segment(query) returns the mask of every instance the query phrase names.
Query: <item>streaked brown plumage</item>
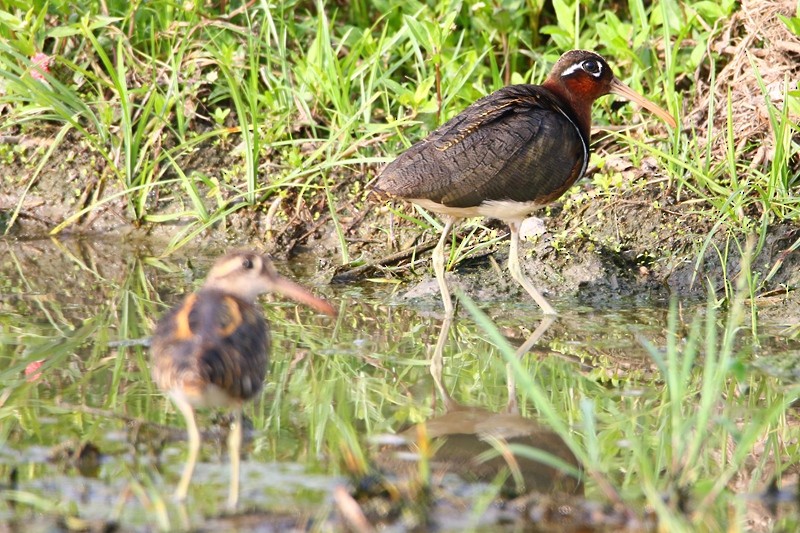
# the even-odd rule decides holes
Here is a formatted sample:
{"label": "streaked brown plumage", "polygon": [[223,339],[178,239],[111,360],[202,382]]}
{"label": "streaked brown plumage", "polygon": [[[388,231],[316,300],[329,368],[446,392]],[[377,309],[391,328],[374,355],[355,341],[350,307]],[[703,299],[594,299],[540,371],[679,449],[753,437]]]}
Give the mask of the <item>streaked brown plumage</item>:
{"label": "streaked brown plumage", "polygon": [[279,275],[268,258],[255,253],[234,251],[215,262],[201,290],[185,297],[181,305],[172,309],[159,320],[151,344],[153,378],[159,388],[168,394],[186,419],[189,438],[189,456],[175,495],[180,501],[186,497],[200,445],[200,437],[194,417],[194,409],[198,407],[221,407],[233,409],[234,422],[228,439],[232,471],[228,507],[234,509],[238,501],[239,461],[241,442],[241,409],[244,402],[253,399],[261,392],[269,363],[270,335],[268,324],[254,302],[259,294],[275,291],[333,317],[337,313],[328,302],[314,296],[303,287]]}
{"label": "streaked brown plumage", "polygon": [[455,220],[466,217],[487,216],[508,222],[511,233],[509,272],[535,300],[546,314],[556,313],[521,271],[518,255],[519,225],[534,210],[558,198],[584,174],[588,163],[592,104],[599,97],[613,92],[641,104],[673,127],[677,124],[668,113],[636,93],[617,79],[604,59],[593,51],[573,50],[562,55],[542,85],[521,84],[505,87],[477,101],[398,157],[384,169],[373,187],[375,191],[404,199],[445,216],[445,228],[433,255],[433,263],[447,315],[453,310],[444,275],[444,245]]}

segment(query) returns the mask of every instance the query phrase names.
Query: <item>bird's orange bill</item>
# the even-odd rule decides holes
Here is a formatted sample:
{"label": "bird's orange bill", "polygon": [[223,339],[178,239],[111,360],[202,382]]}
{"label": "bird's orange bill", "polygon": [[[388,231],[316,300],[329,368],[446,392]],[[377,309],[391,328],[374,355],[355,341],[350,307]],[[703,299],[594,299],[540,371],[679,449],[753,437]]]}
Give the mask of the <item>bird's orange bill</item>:
{"label": "bird's orange bill", "polygon": [[663,109],[634,91],[624,83],[615,78],[611,81],[611,93],[625,97],[629,100],[637,103],[650,111],[663,120],[673,128],[677,127],[677,123],[671,115]]}
{"label": "bird's orange bill", "polygon": [[336,316],[337,312],[330,303],[323,299],[317,297],[305,288],[286,278],[278,277],[274,282],[273,290],[300,303],[304,304],[318,311],[331,316]]}

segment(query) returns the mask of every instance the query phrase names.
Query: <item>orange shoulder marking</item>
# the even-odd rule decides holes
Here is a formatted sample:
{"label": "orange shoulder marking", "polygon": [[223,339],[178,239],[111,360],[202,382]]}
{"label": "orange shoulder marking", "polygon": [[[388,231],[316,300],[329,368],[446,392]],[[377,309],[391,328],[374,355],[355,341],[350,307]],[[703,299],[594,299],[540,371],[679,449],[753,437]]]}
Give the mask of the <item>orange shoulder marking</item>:
{"label": "orange shoulder marking", "polygon": [[192,292],[185,300],[179,311],[174,318],[174,338],[177,340],[188,340],[194,335],[189,324],[189,316],[197,299],[197,294]]}
{"label": "orange shoulder marking", "polygon": [[230,296],[224,296],[223,301],[228,309],[229,313],[227,317],[228,320],[221,330],[219,334],[221,338],[227,337],[237,330],[241,326],[243,319],[237,300]]}

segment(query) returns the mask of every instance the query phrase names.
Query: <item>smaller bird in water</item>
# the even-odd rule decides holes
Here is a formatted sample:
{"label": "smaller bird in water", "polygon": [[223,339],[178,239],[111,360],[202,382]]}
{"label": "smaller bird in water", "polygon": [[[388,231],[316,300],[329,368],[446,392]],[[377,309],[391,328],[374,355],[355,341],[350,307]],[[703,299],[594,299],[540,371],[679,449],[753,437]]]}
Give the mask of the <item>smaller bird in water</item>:
{"label": "smaller bird in water", "polygon": [[672,116],[622,83],[601,56],[591,51],[571,50],[561,56],[542,85],[510,85],[480,99],[399,156],[384,168],[373,187],[376,192],[404,199],[444,216],[445,222],[441,237],[433,253],[432,260],[447,316],[453,313],[453,308],[445,278],[444,246],[456,220],[469,217],[486,216],[504,221],[510,226],[509,270],[511,275],[534,299],[545,314],[554,315],[555,311],[521,270],[518,253],[520,224],[531,212],[561,197],[584,173],[588,167],[592,104],[597,98],[610,93],[622,96],[643,106],[674,128],[677,124]]}
{"label": "smaller bird in water", "polygon": [[269,257],[249,252],[232,252],[217,260],[200,290],[187,296],[180,305],[167,312],[158,322],[151,343],[153,379],[159,388],[169,395],[186,420],[189,444],[189,455],[174,496],[180,501],[186,498],[201,443],[194,412],[196,407],[227,408],[232,410],[234,417],[228,440],[231,469],[228,509],[236,509],[239,491],[240,452],[242,440],[242,404],[256,398],[261,391],[268,367],[271,342],[269,326],[254,300],[263,293],[276,292],[328,315],[335,316],[337,312],[328,302],[315,296],[305,288],[279,275]]}

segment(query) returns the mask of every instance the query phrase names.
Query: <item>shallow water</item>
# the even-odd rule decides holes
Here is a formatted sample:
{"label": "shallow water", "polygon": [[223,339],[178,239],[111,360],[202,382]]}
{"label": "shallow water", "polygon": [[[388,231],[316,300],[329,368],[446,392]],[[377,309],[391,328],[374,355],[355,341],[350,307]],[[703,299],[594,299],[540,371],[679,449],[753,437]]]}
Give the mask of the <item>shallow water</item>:
{"label": "shallow water", "polygon": [[[463,423],[439,419],[447,402],[480,409],[477,419],[508,411],[508,374],[499,352],[471,317],[462,311],[450,330],[443,352],[442,377],[446,396],[436,389],[429,363],[442,321],[435,301],[405,301],[401,295],[406,286],[386,283],[327,285],[316,280],[313,258],[277,264],[278,270],[299,280],[337,305],[341,314],[335,321],[267,296],[264,307],[274,335],[271,369],[262,400],[244,411],[251,425],[246,437],[240,508],[256,511],[236,518],[220,517],[227,493],[226,418],[217,412],[199,414],[204,441],[187,506],[177,506],[170,498],[185,459],[184,421],[150,381],[146,341],[156,318],[201,282],[216,253],[161,259],[151,245],[85,240],[54,241],[0,242],[0,444],[0,521],[12,530],[43,531],[70,518],[69,527],[116,521],[126,530],[224,527],[248,532],[301,524],[336,528],[334,492],[353,478],[353,464],[383,462],[385,438],[427,420],[441,432]],[[640,339],[664,346],[668,311],[667,302],[651,302],[648,307],[619,305],[599,310],[565,299],[552,302],[561,315],[522,361],[530,373],[539,377],[556,408],[573,427],[581,398],[590,398],[601,407],[597,419],[613,435],[613,411],[604,412],[601,406],[611,403],[622,412],[656,396],[651,384],[658,374]],[[740,349],[757,361],[759,370],[789,380],[796,375],[779,373],[786,365],[768,363],[796,359],[800,344],[766,323],[757,342],[747,336]],[[441,504],[440,528],[456,530],[503,520],[481,498],[481,488],[494,480],[490,471],[480,485],[464,484],[452,490],[472,510],[468,513]],[[512,344],[520,345],[541,322],[535,303],[524,301],[481,306]],[[514,395],[522,419],[535,417],[529,402]],[[704,306],[692,303],[683,307],[681,316],[694,316]],[[586,482],[586,494],[590,499],[600,496],[596,487]]]}

